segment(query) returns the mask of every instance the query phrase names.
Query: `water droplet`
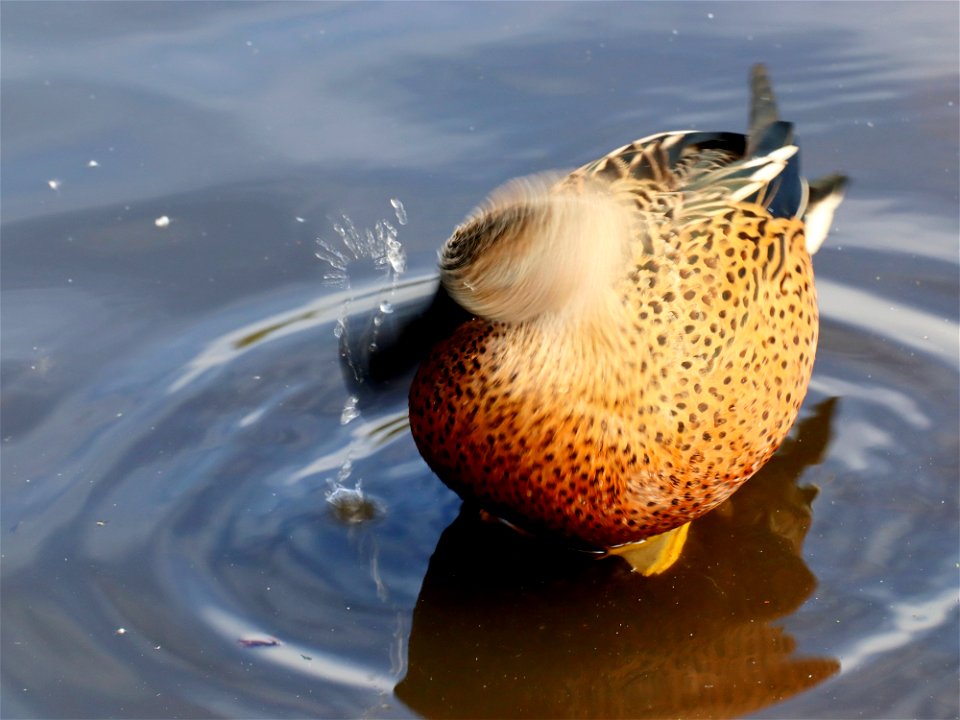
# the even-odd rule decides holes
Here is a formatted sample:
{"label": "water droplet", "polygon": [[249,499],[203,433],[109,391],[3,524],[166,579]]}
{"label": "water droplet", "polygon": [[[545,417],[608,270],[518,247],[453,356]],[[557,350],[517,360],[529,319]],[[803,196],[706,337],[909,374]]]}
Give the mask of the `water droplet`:
{"label": "water droplet", "polygon": [[346,425],[361,415],[357,407],[358,399],[356,396],[349,396],[345,402],[341,415],[340,421],[341,425]]}
{"label": "water droplet", "polygon": [[385,300],[380,303],[379,308],[380,312],[385,314],[389,314],[394,311],[393,304]]}
{"label": "water droplet", "polygon": [[398,241],[392,239],[387,241],[387,260],[394,272],[400,274],[405,271],[406,263],[406,258],[402,246]]}
{"label": "water droplet", "polygon": [[397,220],[400,225],[407,225],[407,215],[402,202],[396,198],[390,199],[390,204],[394,209]]}

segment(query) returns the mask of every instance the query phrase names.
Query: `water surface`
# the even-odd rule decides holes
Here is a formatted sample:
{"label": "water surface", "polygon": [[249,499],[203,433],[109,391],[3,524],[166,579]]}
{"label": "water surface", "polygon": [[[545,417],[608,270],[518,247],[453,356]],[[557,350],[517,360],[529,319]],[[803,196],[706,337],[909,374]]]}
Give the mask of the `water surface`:
{"label": "water surface", "polygon": [[[591,4],[9,3],[2,4],[2,509],[2,716],[7,717],[573,716],[954,717],[958,716],[958,92],[958,8],[954,3]],[[376,393],[357,384],[340,346],[360,354],[430,293],[436,246],[487,191],[515,175],[578,165],[637,137],[669,128],[744,129],[747,69],[756,60],[768,63],[784,115],[797,123],[810,176],[843,169],[854,181],[827,244],[815,258],[824,326],[810,393],[793,434],[769,466],[724,506],[696,523],[680,564],[659,579],[636,578],[616,561],[595,562],[477,520],[425,467],[404,427],[406,375]],[[328,496],[357,500],[359,516],[336,512]]]}

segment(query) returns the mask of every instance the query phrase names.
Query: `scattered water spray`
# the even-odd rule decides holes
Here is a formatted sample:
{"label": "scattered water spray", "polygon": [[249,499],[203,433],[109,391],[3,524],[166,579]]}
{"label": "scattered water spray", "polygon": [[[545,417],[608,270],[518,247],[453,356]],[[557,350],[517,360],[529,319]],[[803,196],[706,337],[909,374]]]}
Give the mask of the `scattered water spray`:
{"label": "scattered water spray", "polygon": [[[372,320],[373,324],[368,349],[375,350],[377,346],[377,337],[384,316],[393,312],[393,305],[391,301],[395,294],[399,279],[406,269],[406,255],[397,228],[386,219],[379,219],[373,227],[359,230],[348,216],[344,215],[332,225],[337,237],[336,241],[320,237],[316,240],[318,248],[314,255],[327,266],[323,276],[324,282],[344,289],[352,289],[350,271],[358,263],[371,263],[373,267],[384,272],[387,283],[385,287],[386,296],[381,300],[377,313]],[[353,298],[349,298],[342,309],[341,316],[334,329],[334,336],[342,340],[348,331],[349,307]],[[407,224],[407,215],[401,200],[394,198],[389,201],[399,225]],[[343,357],[347,364],[355,369],[352,357]],[[349,343],[341,342],[341,347],[349,347]]]}
{"label": "scattered water spray", "polygon": [[405,209],[402,202],[396,198],[391,198],[390,203],[394,209],[397,220],[400,225],[407,225],[407,217]]}
{"label": "scattered water spray", "polygon": [[[343,215],[332,225],[336,239],[317,238],[315,256],[326,265],[323,279],[325,283],[347,290],[351,290],[351,269],[362,263],[372,264],[374,268],[383,271],[386,282],[383,296],[372,319],[366,350],[376,352],[378,334],[385,317],[395,312],[392,300],[396,292],[399,278],[406,269],[406,255],[396,227],[386,219],[379,219],[372,228],[358,229],[349,216]],[[351,458],[353,451],[352,446],[336,477],[328,480],[327,501],[340,521],[350,524],[360,523],[374,518],[382,512],[381,505],[362,492],[361,481],[358,477],[349,485],[353,467]],[[350,330],[350,309],[353,299],[351,294],[342,306],[332,332],[341,347],[341,358],[354,373],[358,380],[362,380],[361,366],[351,355],[352,344],[348,341]],[[356,395],[346,397],[339,421],[344,426],[360,417],[359,400]],[[394,198],[389,200],[399,226],[407,225],[407,215],[401,200]]]}

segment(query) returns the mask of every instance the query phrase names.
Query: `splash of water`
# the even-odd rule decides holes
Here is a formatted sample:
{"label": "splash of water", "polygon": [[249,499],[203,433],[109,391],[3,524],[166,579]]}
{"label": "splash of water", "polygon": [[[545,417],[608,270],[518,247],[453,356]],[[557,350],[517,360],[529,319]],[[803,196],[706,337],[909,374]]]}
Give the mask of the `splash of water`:
{"label": "splash of water", "polygon": [[352,473],[352,462],[348,457],[341,466],[335,479],[331,478],[328,482],[329,487],[325,494],[326,500],[338,520],[349,525],[355,525],[377,518],[382,512],[382,507],[378,502],[364,492],[362,488],[362,480],[358,477],[352,487],[348,487],[347,483]]}
{"label": "splash of water", "polygon": [[[326,266],[323,276],[324,283],[351,290],[351,269],[366,262],[385,274],[384,295],[373,318],[367,346],[368,351],[377,350],[377,337],[385,316],[394,312],[393,301],[399,278],[406,269],[406,255],[396,227],[386,219],[379,219],[372,228],[358,229],[349,216],[343,215],[332,225],[336,239],[316,238],[317,250],[314,255]],[[339,520],[348,524],[357,524],[373,519],[383,511],[381,505],[363,493],[359,477],[350,485],[353,449],[351,445],[337,476],[328,480],[327,500]],[[342,305],[333,333],[341,348],[342,359],[357,375],[359,371],[350,349],[353,345],[349,341],[352,294]],[[345,399],[340,418],[341,425],[346,425],[360,417],[359,398],[351,394]],[[407,214],[400,199],[392,198],[390,202],[399,226],[407,225]]]}
{"label": "splash of water", "polygon": [[[370,262],[375,268],[383,270],[393,286],[406,268],[406,255],[398,236],[398,229],[386,219],[380,219],[370,228],[359,230],[347,215],[341,215],[340,220],[332,224],[337,239],[317,237],[315,256],[327,266],[323,279],[325,283],[344,288],[351,288],[350,268],[357,263]],[[400,200],[391,200],[399,224],[404,225],[407,221],[406,213]]]}
{"label": "splash of water", "polygon": [[[351,289],[351,269],[359,263],[370,263],[375,268],[383,271],[386,279],[385,294],[373,319],[373,329],[368,347],[371,351],[376,349],[378,332],[384,316],[394,311],[391,299],[395,295],[399,279],[406,269],[406,254],[399,238],[399,230],[386,219],[379,219],[372,228],[358,229],[348,216],[342,215],[339,221],[332,224],[337,240],[320,237],[316,240],[318,248],[314,255],[327,266],[323,275],[324,282],[345,289]],[[347,319],[352,298],[346,301],[339,320],[334,328],[334,335],[341,341],[348,332]],[[407,224],[407,215],[401,200],[394,198],[389,201],[400,226]],[[343,357],[347,364],[353,367],[353,358]],[[349,343],[340,343],[345,347],[349,347]]]}

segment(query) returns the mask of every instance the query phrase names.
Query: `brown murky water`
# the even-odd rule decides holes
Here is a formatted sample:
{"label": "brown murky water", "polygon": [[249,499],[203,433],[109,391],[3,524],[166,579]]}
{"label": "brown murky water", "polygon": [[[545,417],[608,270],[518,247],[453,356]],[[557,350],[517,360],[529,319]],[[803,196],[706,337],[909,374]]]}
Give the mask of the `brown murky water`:
{"label": "brown murky water", "polygon": [[[430,5],[4,3],[2,7],[2,504],[0,508],[3,717],[958,717],[958,705],[958,373],[958,8],[954,3]],[[429,473],[404,426],[406,374],[377,392],[356,383],[352,367],[429,295],[436,246],[487,191],[514,175],[576,165],[651,131],[693,127],[739,131],[746,125],[746,69],[760,59],[770,66],[784,115],[796,122],[809,175],[843,169],[855,180],[830,238],[815,260],[823,321],[818,363],[800,421],[776,458],[725,505],[695,523],[680,563],[660,578],[638,578],[617,560],[597,561],[481,520]]]}

